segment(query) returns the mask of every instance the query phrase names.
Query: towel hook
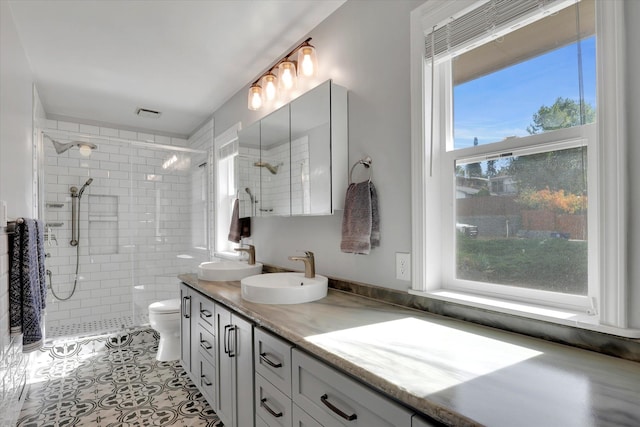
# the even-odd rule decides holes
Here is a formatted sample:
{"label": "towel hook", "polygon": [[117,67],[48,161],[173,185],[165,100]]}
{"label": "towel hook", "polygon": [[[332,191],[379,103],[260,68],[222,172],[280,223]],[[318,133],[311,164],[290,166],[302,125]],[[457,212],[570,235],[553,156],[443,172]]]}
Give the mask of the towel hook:
{"label": "towel hook", "polygon": [[355,168],[355,167],[359,165],[363,165],[365,168],[369,170],[369,175],[368,182],[371,182],[372,169],[371,168],[372,163],[372,159],[369,155],[364,158],[358,161],[351,167],[349,175],[349,184],[353,183],[352,175]]}

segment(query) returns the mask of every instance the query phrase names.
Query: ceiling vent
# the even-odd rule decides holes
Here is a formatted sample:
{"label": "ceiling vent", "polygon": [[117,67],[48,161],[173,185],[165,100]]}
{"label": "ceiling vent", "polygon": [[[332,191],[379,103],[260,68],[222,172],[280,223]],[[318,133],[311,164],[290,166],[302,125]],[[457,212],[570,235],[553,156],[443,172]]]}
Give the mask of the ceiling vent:
{"label": "ceiling vent", "polygon": [[137,115],[141,117],[148,118],[158,118],[161,114],[161,112],[153,110],[142,108],[138,108],[136,112]]}

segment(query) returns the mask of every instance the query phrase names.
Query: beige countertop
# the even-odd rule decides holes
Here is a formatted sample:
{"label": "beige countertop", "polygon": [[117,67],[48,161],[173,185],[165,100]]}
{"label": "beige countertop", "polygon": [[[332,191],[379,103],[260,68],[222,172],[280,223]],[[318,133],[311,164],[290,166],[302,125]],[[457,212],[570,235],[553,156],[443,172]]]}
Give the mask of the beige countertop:
{"label": "beige countertop", "polygon": [[297,346],[359,379],[364,383],[431,417],[450,425],[525,426],[631,426],[640,426],[640,363],[634,362],[452,319],[441,317],[330,289],[327,297],[312,303],[289,305],[267,305],[248,302],[241,298],[239,282],[210,282],[198,280],[193,273],[178,276],[183,282],[245,316],[260,326],[290,341]]}

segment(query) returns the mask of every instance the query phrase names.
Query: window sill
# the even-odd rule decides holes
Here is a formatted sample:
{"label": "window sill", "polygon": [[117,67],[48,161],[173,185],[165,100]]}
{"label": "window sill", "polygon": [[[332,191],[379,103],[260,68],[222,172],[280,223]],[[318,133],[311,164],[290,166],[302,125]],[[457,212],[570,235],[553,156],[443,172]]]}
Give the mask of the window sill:
{"label": "window sill", "polygon": [[408,293],[415,295],[455,303],[477,308],[560,324],[629,338],[640,338],[640,330],[619,328],[600,324],[598,316],[585,313],[547,306],[528,304],[520,302],[488,297],[469,293],[465,293],[457,291],[441,290],[426,292],[409,289]]}

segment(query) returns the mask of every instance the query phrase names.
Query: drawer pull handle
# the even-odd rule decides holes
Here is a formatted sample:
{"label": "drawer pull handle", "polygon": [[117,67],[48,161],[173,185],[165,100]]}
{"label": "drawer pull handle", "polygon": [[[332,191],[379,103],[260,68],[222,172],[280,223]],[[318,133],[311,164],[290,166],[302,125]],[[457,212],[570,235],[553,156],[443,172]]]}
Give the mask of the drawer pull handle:
{"label": "drawer pull handle", "polygon": [[321,396],[321,399],[322,403],[339,416],[346,420],[351,421],[356,420],[358,415],[354,414],[348,415],[336,407],[328,401],[328,396],[329,395],[325,394]]}
{"label": "drawer pull handle", "polygon": [[260,360],[264,361],[265,363],[274,368],[280,368],[282,367],[282,363],[275,363],[270,360],[267,356],[267,355],[266,351],[265,353],[260,353]]}
{"label": "drawer pull handle", "polygon": [[228,357],[232,358],[236,356],[236,350],[235,346],[236,338],[235,333],[236,335],[236,326],[232,324],[228,325],[225,325],[224,330],[224,350]]}
{"label": "drawer pull handle", "polygon": [[184,318],[190,318],[191,304],[191,297],[189,296],[185,296],[187,297],[183,297],[183,314]]}
{"label": "drawer pull handle", "polygon": [[212,313],[209,310],[203,309],[200,310],[201,314],[201,318],[203,316],[207,318],[212,317]]}
{"label": "drawer pull handle", "polygon": [[273,417],[278,418],[283,416],[283,413],[281,412],[276,412],[267,405],[267,398],[262,398],[260,403],[261,407],[264,407],[266,411],[270,413]]}
{"label": "drawer pull handle", "polygon": [[206,377],[205,375],[201,375],[202,381],[206,386],[211,386],[212,384]]}
{"label": "drawer pull handle", "polygon": [[205,340],[201,340],[200,342],[200,346],[204,349],[206,350],[210,350],[212,347],[212,345]]}

